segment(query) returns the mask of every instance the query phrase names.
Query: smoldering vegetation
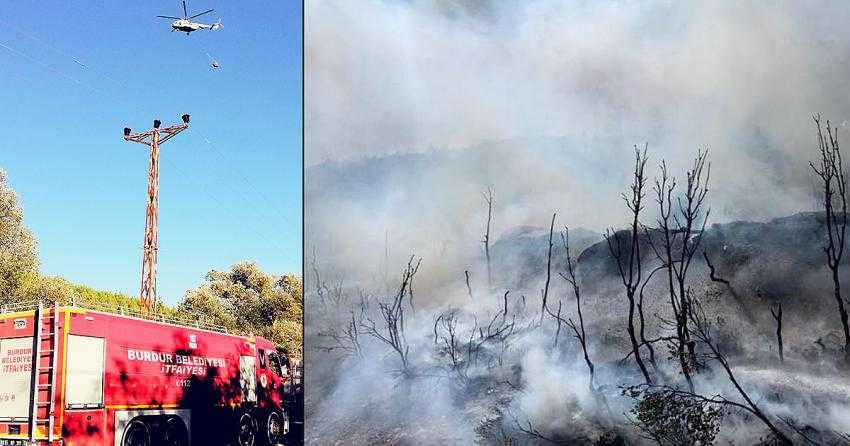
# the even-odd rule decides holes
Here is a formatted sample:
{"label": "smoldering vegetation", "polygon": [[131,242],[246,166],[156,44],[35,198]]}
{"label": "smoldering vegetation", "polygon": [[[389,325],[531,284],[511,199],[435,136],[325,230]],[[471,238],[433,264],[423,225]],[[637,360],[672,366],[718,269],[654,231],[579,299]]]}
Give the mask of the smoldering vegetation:
{"label": "smoldering vegetation", "polygon": [[[767,8],[738,2],[629,4],[596,2],[366,2],[357,5],[329,0],[314,3],[306,12],[306,215],[306,287],[307,441],[311,444],[847,444],[850,427],[846,316],[847,259],[844,253],[843,170],[831,135],[846,131],[847,104],[835,92],[846,91],[849,45],[845,8],[826,2],[817,6],[783,3]],[[830,130],[807,119],[818,109],[834,120]]]}
{"label": "smoldering vegetation", "polygon": [[470,252],[444,246],[432,249],[443,254],[429,257],[406,249],[388,236],[363,258],[384,256],[374,271],[355,257],[344,265],[326,248],[314,248],[308,264],[307,362],[309,366],[308,441],[314,444],[714,444],[847,444],[850,430],[850,389],[843,316],[841,287],[850,277],[841,249],[846,218],[844,183],[837,142],[820,133],[820,162],[806,166],[829,197],[827,208],[756,222],[710,223],[710,163],[708,152],[698,151],[691,166],[676,176],[663,161],[648,168],[649,151],[636,148],[632,182],[622,196],[628,219],[603,233],[563,226],[557,211],[538,226],[519,225],[496,233],[494,226],[501,218],[498,196],[491,188],[481,188],[477,221],[469,221],[480,235],[463,244]]}

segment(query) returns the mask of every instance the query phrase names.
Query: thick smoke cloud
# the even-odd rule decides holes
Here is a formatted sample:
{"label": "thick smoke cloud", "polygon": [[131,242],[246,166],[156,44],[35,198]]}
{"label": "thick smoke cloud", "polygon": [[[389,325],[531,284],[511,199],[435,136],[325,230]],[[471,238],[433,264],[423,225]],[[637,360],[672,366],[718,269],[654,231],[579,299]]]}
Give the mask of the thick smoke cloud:
{"label": "thick smoke cloud", "polygon": [[[681,3],[561,2],[497,2],[475,7],[456,2],[346,1],[314,1],[307,8],[306,82],[307,163],[434,148],[462,148],[494,141],[547,136],[568,138],[576,147],[590,144],[597,159],[614,163],[629,155],[632,145],[649,142],[655,160],[664,157],[681,166],[697,147],[711,147],[716,178],[717,212],[725,218],[766,217],[802,208],[810,188],[805,167],[813,144],[810,114],[821,111],[840,124],[850,117],[850,109],[838,97],[850,87],[847,19],[850,10],[827,4],[782,3],[772,6],[726,2]],[[614,175],[609,181],[623,183],[622,175]]]}
{"label": "thick smoke cloud", "polygon": [[[333,246],[333,253],[366,255],[371,265],[381,264],[384,241],[433,257],[462,242],[466,250],[481,237],[482,205],[480,191],[494,186],[499,213],[494,238],[515,225],[544,225],[553,209],[561,212],[560,222],[601,232],[625,217],[619,195],[629,183],[627,162],[635,144],[649,143],[652,175],[658,162],[665,157],[674,172],[683,172],[699,147],[712,152],[712,221],[763,220],[816,207],[808,161],[814,154],[813,113],[822,112],[844,131],[850,105],[839,97],[850,88],[849,9],[833,4],[778,3],[768,6],[735,2],[670,3],[572,2],[469,2],[311,1],[306,10],[306,135],[308,244]],[[389,165],[364,179],[316,175],[325,163],[358,160],[377,169],[367,158],[403,153],[441,153],[471,148],[475,154],[453,158],[446,154],[409,167],[409,176],[392,175]],[[362,196],[330,193],[353,182],[364,190]],[[349,226],[339,233],[338,215],[346,215]]]}

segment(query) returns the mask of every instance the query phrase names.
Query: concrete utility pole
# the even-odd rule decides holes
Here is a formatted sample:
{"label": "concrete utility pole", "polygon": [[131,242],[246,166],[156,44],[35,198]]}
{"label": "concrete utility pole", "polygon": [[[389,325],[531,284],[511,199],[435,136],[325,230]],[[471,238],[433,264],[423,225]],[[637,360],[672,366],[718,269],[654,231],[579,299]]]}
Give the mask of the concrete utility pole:
{"label": "concrete utility pole", "polygon": [[149,173],[148,184],[148,196],[146,212],[145,234],[143,244],[140,298],[140,302],[148,313],[157,302],[156,282],[158,243],[158,203],[159,181],[159,146],[189,127],[190,116],[185,113],[182,117],[183,124],[176,124],[160,130],[161,121],[154,120],[154,129],[133,135],[130,128],[124,128],[124,140],[146,145],[150,147]]}

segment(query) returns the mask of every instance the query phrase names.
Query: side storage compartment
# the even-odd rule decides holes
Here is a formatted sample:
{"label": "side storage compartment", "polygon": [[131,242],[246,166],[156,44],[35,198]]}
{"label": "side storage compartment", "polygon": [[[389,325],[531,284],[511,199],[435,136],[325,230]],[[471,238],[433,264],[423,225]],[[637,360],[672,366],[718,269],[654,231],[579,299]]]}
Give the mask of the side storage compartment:
{"label": "side storage compartment", "polygon": [[74,444],[104,444],[109,436],[107,432],[107,421],[104,410],[105,341],[103,338],[75,335],[69,335],[67,341],[66,385],[65,390],[65,409],[63,431],[63,438]]}
{"label": "side storage compartment", "polygon": [[30,416],[30,401],[32,377],[33,336],[9,338],[0,339],[0,422],[19,423],[27,423]]}

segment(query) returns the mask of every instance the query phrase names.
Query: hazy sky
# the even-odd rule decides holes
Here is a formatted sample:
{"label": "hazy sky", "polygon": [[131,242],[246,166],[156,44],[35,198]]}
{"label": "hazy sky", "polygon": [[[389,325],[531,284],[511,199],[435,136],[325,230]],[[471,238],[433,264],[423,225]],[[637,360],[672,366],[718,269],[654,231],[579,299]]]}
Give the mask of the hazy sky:
{"label": "hazy sky", "polygon": [[553,136],[620,138],[629,146],[646,141],[669,154],[675,144],[715,146],[725,154],[760,158],[737,139],[759,131],[764,141],[782,152],[798,150],[796,135],[811,140],[810,114],[822,111],[840,123],[849,117],[847,102],[840,99],[850,83],[850,31],[844,25],[850,18],[850,9],[837,2],[801,3],[713,2],[601,2],[533,0],[527,2],[446,0],[437,2],[382,0],[358,2],[323,0],[308,4],[306,45],[308,165],[341,156],[444,147],[455,148],[510,138]]}
{"label": "hazy sky", "polygon": [[[850,27],[850,9],[842,2],[651,2],[530,0],[481,2],[461,0],[425,1],[371,0],[354,3],[342,0],[317,0],[306,5],[305,103],[306,164],[322,170],[323,162],[382,156],[392,153],[442,151],[478,147],[467,157],[434,157],[403,175],[388,173],[376,189],[354,198],[345,193],[308,202],[308,239],[332,240],[325,256],[363,253],[383,244],[387,234],[403,254],[427,251],[438,240],[452,240],[470,251],[478,244],[483,208],[480,192],[490,186],[496,190],[494,237],[518,224],[546,225],[553,211],[559,213],[558,223],[601,231],[624,225],[626,211],[619,194],[628,188],[634,145],[649,145],[647,172],[651,182],[663,157],[680,183],[698,149],[711,149],[710,223],[737,220],[763,220],[816,208],[809,160],[816,156],[816,132],[810,116],[820,111],[846,134],[850,117]],[[326,174],[307,194],[348,190],[345,175],[331,188]],[[341,214],[356,216],[344,228],[321,216]],[[654,206],[648,206],[644,223],[653,222]]]}
{"label": "hazy sky", "polygon": [[[159,294],[173,304],[189,288],[199,285],[210,268],[223,269],[240,260],[253,260],[270,273],[301,272],[301,2],[214,2],[198,0],[189,2],[190,13],[216,7],[216,11],[202,17],[207,24],[220,18],[225,27],[215,32],[199,30],[189,36],[170,31],[170,22],[154,15],[183,15],[180,1],[145,2],[73,1],[9,2],[0,12],[0,117],[7,131],[0,146],[0,166],[6,169],[24,207],[26,223],[38,237],[42,272],[103,289],[138,295],[147,175],[147,147],[122,140],[122,128],[149,129],[155,117],[167,124],[179,121],[181,113],[191,113],[192,127],[162,146],[160,215]],[[218,59],[221,69],[213,72],[209,62]]]}

